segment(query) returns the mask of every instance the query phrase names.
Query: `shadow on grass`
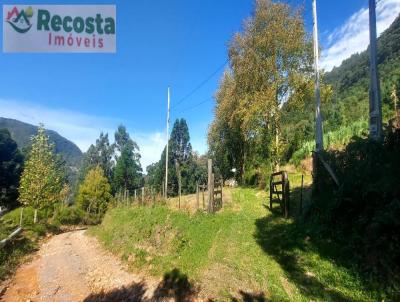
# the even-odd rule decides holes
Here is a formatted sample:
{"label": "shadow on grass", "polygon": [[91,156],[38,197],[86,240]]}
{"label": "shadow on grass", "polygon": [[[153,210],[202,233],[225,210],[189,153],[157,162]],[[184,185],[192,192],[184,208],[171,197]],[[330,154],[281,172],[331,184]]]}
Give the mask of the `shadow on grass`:
{"label": "shadow on grass", "polygon": [[241,299],[233,298],[230,300],[233,302],[242,302],[240,301],[247,302],[268,302],[269,300],[265,297],[264,293],[253,294],[251,293],[245,292],[241,290],[239,293],[241,297]]}
{"label": "shadow on grass", "polygon": [[[153,291],[149,289],[147,284],[143,281],[111,290],[112,291],[91,294],[82,301],[86,302],[154,302],[171,301],[184,302],[197,301],[197,297],[200,289],[196,287],[189,281],[187,276],[175,268],[172,271],[165,273],[163,279]],[[230,298],[232,302],[268,302],[269,300],[265,297],[264,293],[260,293],[254,294],[240,290],[238,293],[239,298],[234,297]],[[211,297],[207,302],[212,302],[214,301]]]}
{"label": "shadow on grass", "polygon": [[[299,190],[293,190],[291,201],[292,217],[294,221],[284,219],[281,212],[273,208],[272,215],[255,220],[256,229],[254,237],[265,253],[272,256],[281,266],[285,271],[291,282],[294,283],[304,296],[312,300],[333,301],[355,301],[353,298],[345,296],[344,294],[330,288],[335,286],[335,282],[341,280],[335,280],[334,276],[325,284],[317,279],[314,272],[308,271],[307,267],[299,253],[299,251],[307,252],[308,251],[317,253],[322,259],[327,259],[345,267],[348,263],[340,256],[333,241],[318,234],[318,226],[305,222],[301,219],[296,219],[298,212],[298,206],[295,205],[300,194]],[[314,266],[314,270],[321,269],[325,269],[322,267]],[[305,190],[310,190],[310,188],[305,188]]]}
{"label": "shadow on grass", "polygon": [[139,301],[143,302],[158,301],[169,301],[169,300],[186,302],[187,301],[192,301],[197,294],[198,290],[189,282],[188,277],[177,269],[173,269],[172,271],[166,273],[162,281],[158,285],[150,297],[146,292],[148,288],[144,282],[134,283],[129,286],[114,289],[108,292],[103,292],[92,294],[84,299],[84,302],[89,302],[128,301]]}

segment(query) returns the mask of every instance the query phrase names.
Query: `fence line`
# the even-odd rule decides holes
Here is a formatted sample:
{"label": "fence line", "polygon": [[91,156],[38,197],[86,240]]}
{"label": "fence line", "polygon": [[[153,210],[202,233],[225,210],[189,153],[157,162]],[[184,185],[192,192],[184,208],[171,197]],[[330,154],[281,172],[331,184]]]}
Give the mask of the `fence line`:
{"label": "fence line", "polygon": [[24,208],[22,206],[21,210],[20,219],[19,227],[12,232],[8,237],[0,241],[0,248],[3,248],[7,243],[11,241],[15,238],[21,233],[23,229],[22,226],[23,216],[23,212]]}

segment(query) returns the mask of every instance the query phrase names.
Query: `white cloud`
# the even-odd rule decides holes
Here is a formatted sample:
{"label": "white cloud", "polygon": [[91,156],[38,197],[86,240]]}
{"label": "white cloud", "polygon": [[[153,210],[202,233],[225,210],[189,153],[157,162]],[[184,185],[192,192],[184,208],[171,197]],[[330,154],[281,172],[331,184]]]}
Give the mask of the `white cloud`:
{"label": "white cloud", "polygon": [[[348,19],[343,25],[336,29],[328,36],[327,41],[326,49],[322,51],[321,60],[321,67],[327,71],[329,71],[336,66],[340,66],[343,60],[351,56],[352,54],[364,51],[369,46],[369,12],[368,8],[362,8]],[[400,0],[381,0],[377,5],[376,14],[377,12],[377,30],[378,36],[391,25],[391,24],[400,13]]]}
{"label": "white cloud", "polygon": [[61,135],[75,143],[82,151],[86,151],[90,145],[96,141],[101,131],[108,133],[112,142],[114,132],[118,125],[122,123],[127,126],[132,138],[138,143],[141,155],[141,163],[144,170],[148,165],[159,160],[166,141],[165,136],[165,131],[156,131],[148,133],[135,129],[130,129],[129,124],[125,121],[118,119],[91,115],[66,109],[56,109],[25,102],[10,100],[0,99],[1,117],[11,118],[35,125],[43,123],[47,129],[55,130]]}
{"label": "white cloud", "polygon": [[142,167],[144,172],[146,172],[146,167],[151,164],[160,160],[160,158],[166,144],[166,136],[165,131],[156,132],[148,134],[141,133],[137,134],[133,133],[134,139],[138,144],[140,149]]}

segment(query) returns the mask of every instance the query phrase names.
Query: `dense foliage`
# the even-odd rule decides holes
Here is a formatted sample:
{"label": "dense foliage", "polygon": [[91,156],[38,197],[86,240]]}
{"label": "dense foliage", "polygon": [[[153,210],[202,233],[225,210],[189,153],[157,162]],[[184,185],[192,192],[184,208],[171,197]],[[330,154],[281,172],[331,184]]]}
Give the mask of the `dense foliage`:
{"label": "dense foliage", "polygon": [[340,180],[340,187],[336,186],[329,175],[323,167],[319,167],[320,178],[319,185],[314,187],[314,202],[311,213],[315,213],[320,218],[320,222],[343,243],[342,247],[347,250],[349,257],[351,257],[366,270],[371,273],[380,273],[391,283],[395,281],[399,282],[398,278],[400,271],[400,225],[399,221],[400,209],[400,129],[388,129],[383,143],[361,138],[356,138],[342,151],[330,151],[324,155]]}
{"label": "dense foliage", "polygon": [[108,204],[112,198],[111,191],[111,187],[100,166],[98,166],[93,169],[89,170],[84,180],[79,188],[79,192],[77,198],[77,206],[86,212],[90,214],[94,214],[100,216],[104,214],[107,208]]}
{"label": "dense foliage", "polygon": [[[267,0],[258,0],[256,4],[254,13],[245,23],[243,31],[234,35],[228,49],[230,67],[225,71],[215,96],[216,102],[215,117],[210,127],[208,136],[209,150],[224,178],[236,177],[239,181],[250,184],[263,184],[268,173],[283,164],[290,162],[299,165],[301,160],[311,155],[314,145],[314,114],[315,104],[312,68],[311,42],[305,28],[301,11],[282,3],[277,3]],[[343,61],[342,65],[323,75],[321,89],[322,110],[325,136],[325,146],[329,148],[343,148],[354,135],[359,136],[367,129],[369,95],[369,54],[368,50]],[[400,87],[400,64],[399,55],[400,17],[378,38],[378,58],[383,106],[384,121],[388,121],[394,114],[394,101],[393,95],[398,96]],[[233,167],[237,173],[232,172]]]}
{"label": "dense foliage", "polygon": [[116,154],[116,164],[113,175],[113,185],[115,191],[122,190],[128,190],[132,192],[137,189],[143,185],[143,181],[142,170],[140,163],[140,159],[139,148],[137,144],[132,140],[127,132],[125,127],[121,125],[115,134],[115,146],[120,155],[118,157]]}
{"label": "dense foliage", "polygon": [[108,133],[105,134],[101,131],[99,138],[96,140],[95,145],[92,144],[84,155],[79,175],[78,182],[82,182],[89,170],[90,170],[98,166],[100,166],[108,180],[110,182],[112,181],[112,177],[113,163],[112,161],[114,153],[114,145],[110,144],[108,136]]}
{"label": "dense foliage", "polygon": [[[287,4],[274,2],[267,0],[258,0],[252,17],[246,22],[243,31],[234,35],[229,47],[229,59],[230,67],[225,73],[215,96],[216,100],[215,118],[210,128],[208,139],[211,154],[216,158],[221,172],[225,178],[232,176],[231,169],[236,169],[238,179],[243,181],[261,177],[284,162],[303,140],[312,136],[313,128],[310,118],[312,111],[313,86],[311,41],[306,31],[300,10],[294,9]],[[322,86],[322,99],[329,97],[330,88]]]}
{"label": "dense foliage", "polygon": [[10,134],[7,129],[0,129],[0,206],[13,207],[17,205],[18,191],[20,177],[22,172],[23,164],[23,157],[17,146],[17,143],[12,139]]}
{"label": "dense foliage", "polygon": [[33,136],[31,146],[20,181],[19,192],[19,201],[25,205],[33,207],[36,210],[50,207],[60,200],[60,193],[66,180],[65,175],[65,171],[63,168],[63,163],[58,160],[54,153],[54,145],[50,142],[43,126],[39,126],[37,135]]}
{"label": "dense foliage", "polygon": [[84,155],[78,179],[78,184],[82,182],[90,170],[95,168],[98,166],[102,169],[105,176],[110,184],[113,193],[121,192],[125,190],[132,192],[143,185],[143,181],[142,168],[140,164],[140,157],[139,148],[136,142],[132,139],[124,126],[120,125],[115,133],[115,142],[111,144],[107,133],[105,134],[102,132],[94,145],[92,144]]}
{"label": "dense foliage", "polygon": [[[188,127],[185,119],[177,119],[174,124],[171,133],[169,144],[168,163],[169,167],[168,172],[168,196],[174,196],[178,194],[179,186],[179,182],[178,175],[181,174],[181,186],[183,194],[190,193],[194,193],[196,189],[196,183],[204,184],[206,182],[207,168],[206,160],[193,152],[190,142],[190,137]],[[165,180],[165,169],[166,151],[164,148],[160,161],[147,167],[147,184],[154,187],[160,192],[163,190],[162,186]]]}

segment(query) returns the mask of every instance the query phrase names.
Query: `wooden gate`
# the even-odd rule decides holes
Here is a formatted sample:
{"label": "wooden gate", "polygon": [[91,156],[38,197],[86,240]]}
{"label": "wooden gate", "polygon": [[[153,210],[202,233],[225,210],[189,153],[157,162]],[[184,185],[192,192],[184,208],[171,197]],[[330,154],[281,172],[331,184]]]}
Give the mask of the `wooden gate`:
{"label": "wooden gate", "polygon": [[272,212],[272,207],[274,202],[279,203],[283,214],[287,219],[289,215],[290,193],[290,186],[287,173],[285,171],[282,171],[271,174],[270,179],[270,209]]}
{"label": "wooden gate", "polygon": [[223,183],[221,179],[220,181],[218,181],[214,182],[214,185],[213,190],[214,188],[213,195],[213,210],[214,212],[220,210],[222,207],[222,193]]}

